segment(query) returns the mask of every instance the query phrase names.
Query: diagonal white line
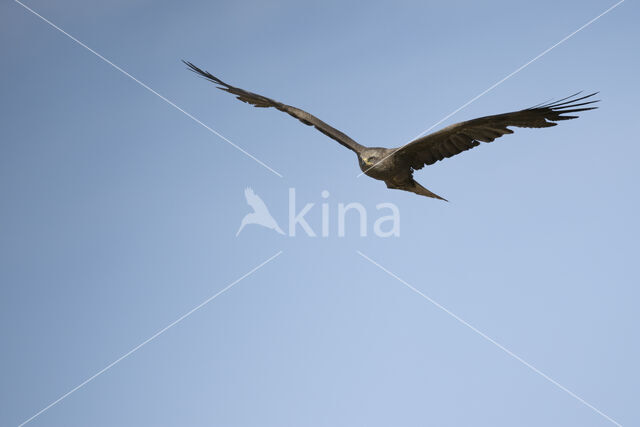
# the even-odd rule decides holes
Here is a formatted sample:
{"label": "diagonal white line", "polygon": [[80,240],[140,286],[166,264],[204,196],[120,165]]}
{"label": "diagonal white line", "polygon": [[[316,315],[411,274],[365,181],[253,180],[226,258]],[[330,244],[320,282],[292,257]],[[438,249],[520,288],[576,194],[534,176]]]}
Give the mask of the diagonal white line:
{"label": "diagonal white line", "polygon": [[384,267],[360,251],[355,251],[361,256],[368,261],[379,268],[383,271],[403,284],[411,290],[419,295],[453,318],[479,335],[518,361],[562,390],[612,423],[620,427],[623,427],[619,423],[556,381],[511,351],[460,317],[407,282]]}
{"label": "diagonal white line", "polygon": [[235,285],[261,268],[283,253],[280,251],[275,254],[240,277],[180,317],[148,338],[144,341],[102,369],[73,388],[20,424],[18,427],[22,427],[72,394],[105,372],[138,350],[171,328],[231,288]]}
{"label": "diagonal white line", "polygon": [[[515,75],[534,62],[590,25],[623,3],[626,0],[621,0],[607,9],[571,33],[524,64],[471,99],[458,108],[447,115],[427,129],[405,143],[403,146],[399,147],[388,155],[380,160],[369,168],[366,170],[368,171],[386,159],[394,155],[399,151],[406,147],[409,143],[425,134],[446,120],[451,117],[477,100],[507,80]],[[357,178],[363,175],[366,171],[357,175]]]}
{"label": "diagonal white line", "polygon": [[204,123],[194,116],[177,105],[173,102],[127,72],[123,69],[94,50],[50,21],[27,6],[19,0],[13,0],[18,4],[72,40],[76,43],[92,53],[102,60],[134,81],[144,88],[151,92],[176,109],[181,112],[194,121],[220,138],[276,175],[282,178],[282,175],[254,156],[209,126]]}

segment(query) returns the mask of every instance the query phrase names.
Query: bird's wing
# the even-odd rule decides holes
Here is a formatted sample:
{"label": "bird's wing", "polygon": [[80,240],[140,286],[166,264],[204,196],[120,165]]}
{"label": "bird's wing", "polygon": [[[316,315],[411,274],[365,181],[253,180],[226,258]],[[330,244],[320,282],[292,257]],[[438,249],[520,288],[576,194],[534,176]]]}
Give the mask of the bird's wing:
{"label": "bird's wing", "polygon": [[201,69],[189,62],[182,60],[191,70],[210,81],[218,85],[219,89],[223,90],[235,95],[239,100],[257,107],[265,108],[272,107],[287,113],[305,124],[314,127],[324,134],[357,153],[364,147],[340,131],[336,129],[314,116],[300,109],[290,106],[260,95],[234,87],[222,81],[208,72]]}
{"label": "bird's wing", "polygon": [[584,107],[599,101],[595,100],[580,102],[593,96],[598,92],[576,98],[579,93],[548,104],[540,105],[518,111],[502,114],[483,117],[451,125],[438,131],[419,138],[398,149],[397,155],[402,156],[413,169],[420,169],[425,165],[429,165],[477,146],[482,142],[491,142],[504,135],[513,133],[509,126],[529,128],[539,128],[555,126],[557,121],[578,118],[576,115],[562,115],[569,113],[575,113],[594,109],[598,107]]}
{"label": "bird's wing", "polygon": [[245,197],[248,204],[256,213],[262,213],[267,212],[268,214],[268,209],[265,204],[263,200],[256,194],[254,192],[251,187],[250,189],[249,187],[245,189]]}

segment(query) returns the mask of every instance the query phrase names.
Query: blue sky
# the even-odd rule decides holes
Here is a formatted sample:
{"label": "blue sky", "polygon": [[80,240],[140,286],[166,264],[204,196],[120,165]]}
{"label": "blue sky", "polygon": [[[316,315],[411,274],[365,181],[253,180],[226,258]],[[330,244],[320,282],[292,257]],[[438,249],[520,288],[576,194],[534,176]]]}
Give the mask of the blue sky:
{"label": "blue sky", "polygon": [[[639,425],[640,353],[637,330],[639,210],[636,125],[638,5],[627,1],[442,124],[523,108],[581,90],[600,91],[601,108],[551,129],[523,130],[417,172],[417,180],[452,202],[446,203],[386,189],[383,183],[360,176],[355,156],[335,142],[279,112],[251,108],[187,72],[180,59],[187,59],[234,84],[307,110],[368,146],[400,146],[611,6],[616,2],[338,2],[240,1],[234,2],[66,1],[24,3],[280,173],[278,177],[11,0],[0,4],[3,64],[0,163],[0,340],[0,425],[17,425],[279,251],[281,255],[29,423],[34,426],[514,426],[604,426],[613,424],[357,254],[362,252],[622,425]],[[326,189],[333,227],[338,203],[361,202],[376,219],[376,203],[395,203],[401,212],[400,238],[358,237],[356,218],[349,218],[346,237],[286,237],[253,225],[234,236],[248,209],[242,192],[248,185],[262,197],[279,223],[287,224],[288,188],[295,188],[298,201],[316,203],[307,220],[319,230],[321,192]]]}

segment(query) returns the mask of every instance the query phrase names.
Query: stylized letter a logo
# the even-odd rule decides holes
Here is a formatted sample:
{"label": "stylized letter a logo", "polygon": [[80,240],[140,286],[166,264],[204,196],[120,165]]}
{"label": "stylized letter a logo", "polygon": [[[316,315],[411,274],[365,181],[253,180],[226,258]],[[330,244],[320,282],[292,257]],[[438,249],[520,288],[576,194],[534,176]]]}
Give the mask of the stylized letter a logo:
{"label": "stylized letter a logo", "polygon": [[284,235],[284,233],[278,225],[276,221],[272,216],[263,200],[250,188],[245,188],[245,197],[248,204],[254,210],[243,218],[239,229],[236,234],[237,237],[244,227],[249,224],[256,224],[274,230],[280,234]]}

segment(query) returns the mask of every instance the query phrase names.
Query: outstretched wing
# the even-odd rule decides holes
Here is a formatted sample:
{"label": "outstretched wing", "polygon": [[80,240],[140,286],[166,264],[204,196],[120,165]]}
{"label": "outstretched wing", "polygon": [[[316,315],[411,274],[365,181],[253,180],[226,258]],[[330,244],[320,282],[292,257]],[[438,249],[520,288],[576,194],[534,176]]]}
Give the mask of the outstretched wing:
{"label": "outstretched wing", "polygon": [[364,147],[343,133],[314,116],[298,108],[287,105],[266,97],[229,85],[208,72],[201,69],[189,62],[182,60],[191,70],[210,81],[218,85],[218,88],[233,94],[240,100],[258,107],[264,108],[273,107],[281,111],[285,112],[307,125],[314,127],[324,134],[357,153]]}
{"label": "outstretched wing", "polygon": [[557,121],[577,118],[577,115],[562,115],[569,113],[575,113],[594,109],[598,107],[584,107],[600,100],[595,100],[580,102],[593,96],[598,92],[577,98],[578,93],[554,102],[514,112],[483,117],[451,125],[440,130],[417,139],[400,148],[397,152],[397,156],[402,156],[413,169],[420,169],[425,165],[429,165],[477,146],[482,142],[491,142],[504,135],[513,133],[509,126],[529,128],[539,128],[555,126]]}

